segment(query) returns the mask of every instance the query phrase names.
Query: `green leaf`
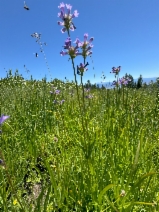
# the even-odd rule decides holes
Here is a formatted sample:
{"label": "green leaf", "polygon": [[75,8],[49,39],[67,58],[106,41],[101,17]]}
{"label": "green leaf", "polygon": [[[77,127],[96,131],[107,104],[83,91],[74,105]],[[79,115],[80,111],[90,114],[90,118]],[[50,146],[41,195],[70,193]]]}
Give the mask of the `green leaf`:
{"label": "green leaf", "polygon": [[114,186],[116,186],[114,184],[110,184],[108,185],[99,193],[98,198],[98,203],[101,204],[102,202],[102,198],[103,196],[106,192],[107,191]]}

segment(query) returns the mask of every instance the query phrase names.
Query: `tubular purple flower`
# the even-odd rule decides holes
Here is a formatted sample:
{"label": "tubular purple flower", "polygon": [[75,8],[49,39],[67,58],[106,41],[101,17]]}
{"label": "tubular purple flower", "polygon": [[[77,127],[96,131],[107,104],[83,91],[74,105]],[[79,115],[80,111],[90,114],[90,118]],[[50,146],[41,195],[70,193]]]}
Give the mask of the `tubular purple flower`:
{"label": "tubular purple flower", "polygon": [[68,37],[65,41],[64,49],[67,49],[69,51],[65,52],[63,50],[60,52],[61,56],[67,55],[68,54],[71,58],[75,58],[77,55],[81,55],[80,54],[78,50],[78,45],[74,46],[76,47],[71,46],[71,39],[69,38]]}
{"label": "tubular purple flower", "polygon": [[57,25],[64,26],[64,22],[62,22],[58,21],[57,23],[59,24]]}
{"label": "tubular purple flower", "polygon": [[84,36],[84,40],[86,41],[88,37],[88,33],[85,33]]}
{"label": "tubular purple flower", "polygon": [[91,42],[95,39],[93,37],[89,39],[91,40],[87,41],[88,37],[88,33],[85,33],[84,36],[84,41],[82,42],[77,38],[75,42],[78,46],[78,47],[82,49],[82,51],[81,55],[85,58],[89,55],[92,54],[92,51],[88,51],[90,50],[94,47],[93,46]]}
{"label": "tubular purple flower", "polygon": [[[59,4],[61,5],[57,7],[61,10],[58,14],[58,17],[62,19],[64,21],[62,22],[58,22],[58,25],[64,26],[65,27],[61,29],[62,34],[63,33],[70,30],[73,31],[76,29],[76,28],[73,23],[72,20],[73,18],[78,17],[79,14],[76,9],[72,15],[71,12],[72,6],[70,4],[66,4],[66,6],[63,2]],[[65,6],[67,10],[67,14],[65,11]]]}
{"label": "tubular purple flower", "polygon": [[92,44],[85,50],[87,51],[91,50],[92,47],[93,49],[93,45]]}
{"label": "tubular purple flower", "polygon": [[68,52],[64,52],[63,49],[60,53],[61,57],[62,56],[68,55]]}
{"label": "tubular purple flower", "polygon": [[[58,13],[58,17],[62,19],[63,21],[64,17],[64,12],[62,11]],[[64,26],[64,21],[63,24]]]}
{"label": "tubular purple flower", "polygon": [[89,41],[89,43],[93,42],[94,38],[92,36]]}
{"label": "tubular purple flower", "polygon": [[77,10],[75,10],[74,13],[73,13],[71,18],[79,17],[78,16],[79,14]]}
{"label": "tubular purple flower", "polygon": [[61,31],[63,33],[64,33],[68,30],[66,28],[62,28]]}
{"label": "tubular purple flower", "polygon": [[59,4],[61,5],[57,7],[59,8],[59,9],[64,12],[65,4],[63,2]]}
{"label": "tubular purple flower", "polygon": [[9,116],[4,116],[3,114],[0,118],[0,125],[6,120],[11,117]]}
{"label": "tubular purple flower", "polygon": [[70,14],[72,7],[70,4],[66,4],[66,7],[68,11],[68,16]]}
{"label": "tubular purple flower", "polygon": [[65,40],[65,44],[64,49],[69,49],[71,46],[71,41],[72,41],[70,37],[69,37]]}

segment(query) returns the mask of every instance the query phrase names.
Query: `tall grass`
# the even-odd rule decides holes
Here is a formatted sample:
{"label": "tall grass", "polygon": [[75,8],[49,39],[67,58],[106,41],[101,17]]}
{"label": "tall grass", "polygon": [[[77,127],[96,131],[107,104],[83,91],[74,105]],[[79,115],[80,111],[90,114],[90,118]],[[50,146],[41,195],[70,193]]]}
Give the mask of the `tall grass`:
{"label": "tall grass", "polygon": [[[10,76],[8,79],[0,82],[0,113],[11,116],[1,127],[3,132],[0,135],[0,158],[5,162],[0,168],[0,211],[38,211],[45,211],[49,212],[56,211],[89,211],[106,212],[117,211],[124,212],[147,211],[159,211],[158,201],[159,197],[158,161],[159,157],[158,151],[159,139],[159,101],[156,89],[138,89],[140,90],[122,88],[114,89],[92,89],[89,93],[94,97],[89,99],[85,99],[85,106],[80,108],[78,98],[82,100],[88,93],[78,86],[78,97],[76,91],[76,85],[69,83],[59,83],[57,84],[44,81],[24,81]],[[52,85],[62,92],[55,94]],[[60,104],[60,100],[65,100],[65,102]],[[74,91],[73,96],[69,93]],[[52,102],[56,99],[58,103]]]}

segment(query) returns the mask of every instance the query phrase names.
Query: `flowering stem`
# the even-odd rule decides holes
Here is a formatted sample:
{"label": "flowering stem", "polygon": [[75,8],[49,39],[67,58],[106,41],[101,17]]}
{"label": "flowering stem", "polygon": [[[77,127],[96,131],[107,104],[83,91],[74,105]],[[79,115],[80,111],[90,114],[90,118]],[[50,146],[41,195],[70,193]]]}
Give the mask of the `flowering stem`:
{"label": "flowering stem", "polygon": [[74,72],[74,76],[76,85],[77,94],[79,105],[80,110],[81,112],[81,107],[79,95],[78,87],[77,83],[76,72],[73,58],[71,58],[73,68]]}
{"label": "flowering stem", "polygon": [[[83,75],[82,73],[81,78],[81,82],[83,94],[83,99],[84,111],[85,109],[85,105],[84,92],[84,88],[82,79]],[[85,65],[85,56],[84,58],[84,67]]]}

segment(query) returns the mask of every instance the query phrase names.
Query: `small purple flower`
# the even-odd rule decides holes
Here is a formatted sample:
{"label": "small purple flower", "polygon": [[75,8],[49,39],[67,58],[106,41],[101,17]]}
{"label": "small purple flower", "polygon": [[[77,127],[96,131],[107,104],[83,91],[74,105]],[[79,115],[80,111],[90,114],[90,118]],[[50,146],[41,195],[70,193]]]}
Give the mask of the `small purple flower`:
{"label": "small purple flower", "polygon": [[81,55],[85,58],[93,53],[91,52],[93,51],[90,51],[93,47],[92,43],[94,39],[92,36],[89,40],[90,41],[87,41],[88,35],[88,33],[85,33],[84,36],[84,40],[82,43],[77,37],[76,40],[74,43],[76,43],[78,47],[82,49],[82,53],[79,54]]}
{"label": "small purple flower", "polygon": [[64,49],[69,49],[71,46],[71,41],[72,41],[70,37],[68,37],[65,41]]}
{"label": "small purple flower", "polygon": [[121,69],[121,66],[116,67],[118,68],[112,67],[112,71],[109,73],[115,73],[113,74],[118,75]]}
{"label": "small purple flower", "polygon": [[[73,31],[76,29],[76,28],[73,23],[72,20],[73,18],[78,17],[79,14],[76,9],[72,15],[71,12],[72,6],[70,4],[66,4],[66,6],[63,2],[59,4],[61,5],[57,7],[61,10],[58,14],[58,17],[61,18],[63,22],[58,21],[58,25],[64,26],[61,30],[62,34],[63,33],[70,30]],[[65,6],[67,10],[67,14],[65,11]]]}
{"label": "small purple flower", "polygon": [[118,86],[119,85],[118,81],[113,80],[115,81],[112,82],[112,86]]}
{"label": "small purple flower", "polygon": [[56,91],[53,93],[58,94],[60,93],[60,90],[54,90]]}
{"label": "small purple flower", "polygon": [[63,104],[65,101],[66,100],[61,100],[60,104]]}
{"label": "small purple flower", "polygon": [[3,114],[0,118],[0,125],[6,120],[11,117],[9,116],[4,116]]}
{"label": "small purple flower", "polygon": [[131,79],[123,77],[120,79],[119,80],[119,84],[123,85],[127,85],[129,82],[130,80],[131,82]]}
{"label": "small purple flower", "polygon": [[71,46],[71,41],[70,37],[66,39],[65,42],[64,49],[65,49],[69,50],[65,52],[63,50],[60,52],[61,56],[68,55],[73,59],[74,58],[78,55],[80,55],[78,48],[79,48],[77,44],[75,47]]}
{"label": "small purple flower", "polygon": [[89,65],[88,62],[84,65],[83,63],[80,63],[80,66],[77,66],[77,74],[79,75],[83,75],[84,72],[88,70],[89,69],[85,67]]}

